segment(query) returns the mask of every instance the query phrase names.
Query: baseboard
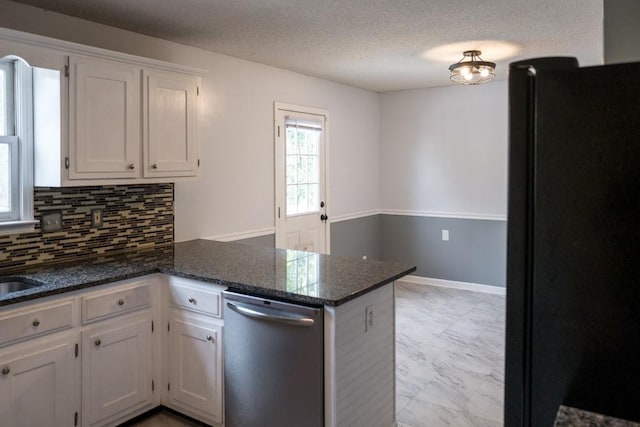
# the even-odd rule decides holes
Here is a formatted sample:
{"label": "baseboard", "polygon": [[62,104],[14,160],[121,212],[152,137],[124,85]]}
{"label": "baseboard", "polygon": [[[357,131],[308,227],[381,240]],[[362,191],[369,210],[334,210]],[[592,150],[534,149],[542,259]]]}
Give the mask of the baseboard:
{"label": "baseboard", "polygon": [[267,228],[247,231],[214,236],[205,237],[202,239],[220,241],[224,242],[228,242],[245,239],[265,236],[275,234],[275,227],[271,227]]}
{"label": "baseboard", "polygon": [[489,285],[447,280],[410,275],[408,275],[397,281],[400,282],[404,282],[413,284],[434,286],[441,287],[458,289],[499,295],[506,295],[506,288],[502,287]]}

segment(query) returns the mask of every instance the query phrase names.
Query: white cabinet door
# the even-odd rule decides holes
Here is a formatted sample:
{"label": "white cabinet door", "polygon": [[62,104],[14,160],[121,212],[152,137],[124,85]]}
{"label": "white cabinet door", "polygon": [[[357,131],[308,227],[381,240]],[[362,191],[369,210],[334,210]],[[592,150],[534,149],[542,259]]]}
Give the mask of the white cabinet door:
{"label": "white cabinet door", "polygon": [[100,425],[110,417],[132,411],[151,402],[152,398],[151,323],[150,313],[130,318],[118,318],[83,332],[82,345],[83,354],[82,367],[82,391],[83,425]]}
{"label": "white cabinet door", "polygon": [[197,101],[199,78],[183,74],[145,70],[144,75],[143,125],[144,145],[144,177],[196,176],[198,172],[197,133]]}
{"label": "white cabinet door", "polygon": [[113,61],[105,61],[93,58],[71,56],[70,60],[69,115],[69,179],[89,179],[134,178],[139,177],[141,142],[140,115],[141,109],[140,105],[141,93],[140,87],[141,69],[134,65]]}
{"label": "white cabinet door", "polygon": [[170,325],[170,403],[174,406],[183,410],[188,414],[193,416],[218,423],[222,423],[222,324],[205,317],[197,315],[186,315],[184,311],[173,310]]}
{"label": "white cabinet door", "polygon": [[0,424],[7,427],[60,426],[74,426],[74,402],[76,394],[74,390],[74,378],[75,340],[68,339],[52,341],[45,339],[37,340],[37,346],[32,346],[0,357]]}

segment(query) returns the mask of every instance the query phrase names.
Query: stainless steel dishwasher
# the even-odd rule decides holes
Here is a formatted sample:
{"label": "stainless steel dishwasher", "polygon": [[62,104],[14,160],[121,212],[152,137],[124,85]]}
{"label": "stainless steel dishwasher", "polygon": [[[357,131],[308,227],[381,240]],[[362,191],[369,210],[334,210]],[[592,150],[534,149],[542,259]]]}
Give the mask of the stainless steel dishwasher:
{"label": "stainless steel dishwasher", "polygon": [[225,427],[261,427],[266,426],[289,427],[320,427],[324,425],[324,366],[323,343],[323,309],[282,302],[226,291],[224,295],[224,317]]}

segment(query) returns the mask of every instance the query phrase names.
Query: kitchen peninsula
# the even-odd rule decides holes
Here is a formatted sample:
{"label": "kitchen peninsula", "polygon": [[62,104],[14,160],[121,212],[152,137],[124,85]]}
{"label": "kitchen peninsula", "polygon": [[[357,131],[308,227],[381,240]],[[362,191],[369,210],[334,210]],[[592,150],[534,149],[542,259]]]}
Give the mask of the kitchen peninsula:
{"label": "kitchen peninsula", "polygon": [[[86,378],[95,378],[85,372],[90,368],[85,359],[90,352],[104,345],[103,328],[94,332],[88,325],[116,314],[136,320],[147,309],[150,326],[167,323],[177,331],[180,322],[203,320],[203,325],[212,327],[202,342],[214,342],[217,349],[215,361],[221,366],[222,327],[221,291],[225,289],[291,303],[324,307],[324,426],[351,425],[356,420],[367,425],[391,426],[395,419],[395,338],[393,281],[414,271],[415,267],[392,263],[336,257],[308,252],[253,247],[248,245],[201,240],[195,240],[152,249],[118,253],[76,262],[0,270],[0,280],[17,279],[37,286],[0,296],[0,368],[10,369],[20,350],[33,348],[35,342],[63,335],[76,356],[70,360],[68,370],[72,378],[71,386],[83,391],[71,405],[70,413],[81,419],[81,425],[114,425],[160,405],[168,406],[213,425],[224,425],[221,370],[215,372],[216,384],[206,404],[219,408],[212,412],[196,403],[180,401],[174,376],[175,352],[177,347],[165,331],[148,337],[149,360],[149,382],[154,385],[146,400],[108,412],[85,402],[93,395],[84,383]],[[54,315],[54,324],[48,329],[46,313],[61,313],[69,309],[69,321],[62,321]],[[9,416],[21,407],[14,396],[11,404],[0,406],[0,413]],[[169,380],[172,385],[171,390],[155,385]],[[83,356],[78,359],[78,338],[82,341]],[[199,301],[194,295],[205,296],[200,307],[194,307]],[[36,327],[34,313],[43,313]],[[23,332],[17,335],[10,331],[11,326]],[[35,333],[37,327],[48,332]],[[91,319],[92,309],[99,313]],[[117,318],[102,322],[115,322]]]}

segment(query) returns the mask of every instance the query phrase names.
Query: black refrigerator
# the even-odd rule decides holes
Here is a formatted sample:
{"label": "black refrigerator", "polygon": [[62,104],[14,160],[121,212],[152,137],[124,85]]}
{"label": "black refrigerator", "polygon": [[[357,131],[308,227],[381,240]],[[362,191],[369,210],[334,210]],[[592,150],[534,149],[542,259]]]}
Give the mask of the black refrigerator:
{"label": "black refrigerator", "polygon": [[560,404],[640,422],[640,63],[580,67],[574,58],[556,57],[522,61],[510,64],[509,93],[510,149],[509,155],[506,360],[505,377],[505,423],[506,427],[527,426],[552,426]]}

